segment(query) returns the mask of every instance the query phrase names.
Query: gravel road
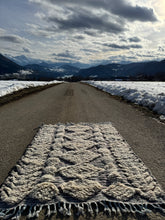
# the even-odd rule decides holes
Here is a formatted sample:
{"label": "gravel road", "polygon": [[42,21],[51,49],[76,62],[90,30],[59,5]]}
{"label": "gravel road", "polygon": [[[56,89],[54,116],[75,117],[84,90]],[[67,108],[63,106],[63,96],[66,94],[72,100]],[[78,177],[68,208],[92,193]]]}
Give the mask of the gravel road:
{"label": "gravel road", "polygon": [[165,125],[157,121],[133,106],[122,101],[116,99],[109,95],[90,86],[78,83],[65,83],[58,85],[28,96],[0,107],[0,184],[4,181],[12,167],[15,165],[24,152],[27,146],[31,141],[42,123],[49,124],[54,124],[60,122],[64,123],[67,122],[112,122],[116,128],[133,149],[136,154],[140,157],[153,174],[164,189],[165,191],[165,156]]}

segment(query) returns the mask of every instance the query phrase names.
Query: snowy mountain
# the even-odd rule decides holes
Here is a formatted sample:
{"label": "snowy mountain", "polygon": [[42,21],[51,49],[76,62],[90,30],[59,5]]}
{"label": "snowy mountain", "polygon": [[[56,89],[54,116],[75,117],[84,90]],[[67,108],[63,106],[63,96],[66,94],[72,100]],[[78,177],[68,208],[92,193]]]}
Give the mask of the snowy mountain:
{"label": "snowy mountain", "polygon": [[76,74],[79,70],[79,68],[66,64],[62,65],[58,63],[49,63],[39,60],[36,61],[39,62],[39,64],[35,63],[36,64],[30,64],[23,66],[22,66],[16,63],[24,64],[27,63],[34,61],[33,59],[30,59],[24,56],[18,56],[12,59],[17,60],[17,63],[6,57],[7,56],[0,55],[0,75],[1,75],[0,79],[12,79],[15,77],[21,79],[25,79],[38,80],[42,79],[43,80],[53,80],[59,78],[65,78],[70,77]]}
{"label": "snowy mountain", "polygon": [[38,64],[42,62],[43,61],[39,59],[35,59],[27,57],[23,55],[13,57],[8,55],[9,60],[10,59],[19,65],[24,66],[30,64],[34,64],[32,63]]}
{"label": "snowy mountain", "polygon": [[79,68],[79,69],[82,68],[87,68],[92,65],[86,64],[85,64],[77,62],[69,63],[69,64],[65,62],[55,62],[47,60],[46,61],[41,59],[36,59],[28,57],[24,55],[16,56],[11,56],[7,54],[8,55],[4,55],[8,58],[19,65],[24,66],[33,64],[37,64],[45,67],[58,67],[64,65],[68,65]]}

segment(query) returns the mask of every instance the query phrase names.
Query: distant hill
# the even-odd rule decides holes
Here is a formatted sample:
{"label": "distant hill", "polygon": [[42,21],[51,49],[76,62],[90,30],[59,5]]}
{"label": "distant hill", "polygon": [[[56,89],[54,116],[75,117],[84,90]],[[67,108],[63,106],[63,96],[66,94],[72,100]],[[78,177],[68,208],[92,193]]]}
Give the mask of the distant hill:
{"label": "distant hill", "polygon": [[42,78],[46,78],[46,77],[50,79],[61,78],[70,77],[75,75],[79,72],[79,68],[69,65],[64,65],[58,66],[46,63],[42,63],[40,64],[32,64],[24,66],[25,69],[32,70],[40,77]]}
{"label": "distant hill", "polygon": [[1,54],[0,55],[0,75],[3,75],[9,73],[14,73],[20,70],[21,68],[22,70],[22,67],[14,62],[7,58]]}
{"label": "distant hill", "polygon": [[77,75],[80,77],[86,78],[105,80],[112,80],[117,78],[138,80],[138,79],[142,80],[153,79],[163,80],[165,75],[165,60],[159,62],[158,61],[144,62],[139,63],[121,64],[115,64],[101,65],[94,67],[93,67],[86,69],[81,69]]}

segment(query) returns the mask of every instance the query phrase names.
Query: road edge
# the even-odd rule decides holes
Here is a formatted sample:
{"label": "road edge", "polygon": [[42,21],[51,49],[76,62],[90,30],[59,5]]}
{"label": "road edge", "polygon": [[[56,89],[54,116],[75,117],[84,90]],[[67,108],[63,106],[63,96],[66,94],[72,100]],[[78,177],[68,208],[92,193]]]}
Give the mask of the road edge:
{"label": "road edge", "polygon": [[7,104],[13,101],[15,101],[31,94],[36,93],[41,91],[52,87],[63,83],[55,83],[53,84],[41,86],[32,87],[21,89],[12,93],[8,94],[4,96],[0,97],[0,108],[3,105]]}
{"label": "road edge", "polygon": [[99,89],[99,88],[84,82],[79,82],[82,84],[84,84],[96,89],[97,90],[98,90],[106,94],[112,98],[113,98],[121,102],[123,102],[130,105],[138,110],[143,113],[143,114],[156,120],[160,123],[164,124],[165,126],[165,121],[162,121],[160,118],[161,115],[153,111],[147,107],[145,107],[141,105],[135,104],[137,103],[131,102],[132,101],[126,99],[122,96],[112,95],[112,94],[105,91],[101,89]]}

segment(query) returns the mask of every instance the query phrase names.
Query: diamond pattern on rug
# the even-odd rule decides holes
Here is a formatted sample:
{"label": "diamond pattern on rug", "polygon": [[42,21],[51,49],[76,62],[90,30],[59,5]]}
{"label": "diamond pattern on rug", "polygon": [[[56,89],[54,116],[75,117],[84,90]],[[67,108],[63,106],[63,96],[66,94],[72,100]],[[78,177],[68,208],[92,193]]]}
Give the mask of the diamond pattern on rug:
{"label": "diamond pattern on rug", "polygon": [[157,181],[141,160],[136,156],[129,145],[121,136],[111,123],[105,123],[93,124],[81,123],[77,124],[69,123],[67,124],[45,125],[42,126],[31,144],[3,184],[0,189],[0,217],[5,218],[10,217],[10,215],[19,217],[25,209],[29,209],[29,217],[33,217],[38,215],[44,205],[47,205],[49,215],[50,213],[50,206],[53,207],[52,213],[58,211],[65,215],[70,215],[72,206],[77,207],[78,212],[84,210],[84,205],[89,212],[93,212],[93,208],[98,213],[98,205],[102,205],[105,210],[114,211],[114,210],[136,212],[142,213],[155,208],[163,211],[163,207],[165,203],[165,195]]}

